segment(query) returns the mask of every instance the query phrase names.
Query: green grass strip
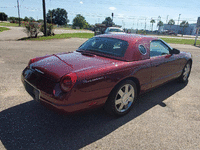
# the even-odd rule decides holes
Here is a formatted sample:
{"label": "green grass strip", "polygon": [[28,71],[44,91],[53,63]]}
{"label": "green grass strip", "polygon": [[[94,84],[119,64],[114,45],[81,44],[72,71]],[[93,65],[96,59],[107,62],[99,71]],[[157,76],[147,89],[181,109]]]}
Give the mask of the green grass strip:
{"label": "green grass strip", "polygon": [[20,39],[18,40],[26,40],[37,41],[50,40],[55,39],[59,39],[74,38],[91,38],[95,35],[92,33],[66,33],[64,34],[57,34],[53,36],[45,36],[47,37],[43,36],[40,36],[36,38],[28,38],[28,37]]}
{"label": "green grass strip", "polygon": [[[195,39],[185,39],[171,38],[160,38],[163,40],[168,43],[179,44],[183,44],[194,45]],[[198,39],[196,43],[198,45],[200,45],[200,41]]]}
{"label": "green grass strip", "polygon": [[0,26],[12,26],[16,27],[20,25],[17,23],[12,23],[0,22]]}
{"label": "green grass strip", "polygon": [[0,27],[0,32],[6,31],[7,30],[11,30],[8,28],[4,27]]}
{"label": "green grass strip", "polygon": [[[95,35],[92,33],[66,33],[62,34],[57,34],[53,36],[49,36],[45,37],[46,36],[40,36],[37,38],[28,38],[28,37],[20,39],[18,40],[24,40],[39,41],[47,40],[58,39],[74,38],[91,38]],[[162,39],[166,42],[168,43],[181,44],[185,44],[194,45],[195,40],[193,39],[186,39],[170,38],[160,38]],[[196,43],[198,45],[200,45],[200,41],[198,39]]]}

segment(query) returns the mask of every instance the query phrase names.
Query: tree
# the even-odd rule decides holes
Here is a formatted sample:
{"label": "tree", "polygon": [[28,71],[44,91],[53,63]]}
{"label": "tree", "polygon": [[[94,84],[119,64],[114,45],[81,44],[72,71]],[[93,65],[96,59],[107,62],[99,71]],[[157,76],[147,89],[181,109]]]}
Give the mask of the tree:
{"label": "tree", "polygon": [[162,25],[163,27],[163,22],[161,21],[160,20],[157,24],[159,32]]}
{"label": "tree", "polygon": [[7,21],[8,16],[3,12],[0,12],[0,20],[3,21]]}
{"label": "tree", "polygon": [[37,22],[42,23],[45,21],[43,19],[39,19],[38,21],[37,19]]}
{"label": "tree", "polygon": [[[19,22],[19,18],[17,17],[9,17],[8,20],[12,23],[18,23]],[[22,17],[21,19],[20,17],[20,21],[23,21]]]}
{"label": "tree", "polygon": [[66,10],[65,9],[57,8],[58,9],[49,10],[47,14],[47,22],[50,23],[61,25],[65,25],[69,22],[67,14],[68,14]]}
{"label": "tree", "polygon": [[35,22],[35,19],[33,17],[29,17],[29,21],[31,22]]}
{"label": "tree", "polygon": [[26,15],[23,20],[27,22],[31,21],[30,20]]}
{"label": "tree", "polygon": [[185,28],[186,28],[190,25],[189,24],[187,21],[183,21],[180,23],[180,27],[184,28],[183,29],[182,36],[183,36]]}
{"label": "tree", "polygon": [[153,25],[155,22],[154,18],[153,20],[152,18],[150,22],[152,25],[152,32],[153,30]]}
{"label": "tree", "polygon": [[104,21],[101,23],[104,24],[109,27],[115,25],[115,24],[110,17],[106,17]]}
{"label": "tree", "polygon": [[171,31],[171,26],[175,24],[175,21],[172,19],[170,19],[168,23],[169,26],[170,24],[170,29]]}
{"label": "tree", "polygon": [[78,27],[80,27],[80,29],[84,28],[88,28],[89,26],[89,25],[86,21],[84,17],[80,14],[76,15],[76,16],[73,20],[73,26],[72,24],[73,28]]}

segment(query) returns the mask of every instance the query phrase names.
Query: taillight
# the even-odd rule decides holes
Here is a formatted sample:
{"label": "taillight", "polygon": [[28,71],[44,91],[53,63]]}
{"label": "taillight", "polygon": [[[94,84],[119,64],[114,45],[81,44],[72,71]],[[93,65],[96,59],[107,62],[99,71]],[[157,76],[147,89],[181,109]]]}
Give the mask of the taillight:
{"label": "taillight", "polygon": [[33,63],[45,58],[49,56],[45,56],[43,57],[38,57],[34,58],[29,61],[28,66]]}
{"label": "taillight", "polygon": [[74,85],[76,83],[77,77],[75,73],[71,73],[69,74],[68,74],[62,77],[61,79],[60,86],[62,91],[67,92],[71,90],[71,89]]}
{"label": "taillight", "polygon": [[38,58],[34,58],[29,61],[28,66],[33,63],[39,60],[40,60],[39,56]]}
{"label": "taillight", "polygon": [[32,59],[31,58],[28,64],[28,66],[34,62],[35,58]]}

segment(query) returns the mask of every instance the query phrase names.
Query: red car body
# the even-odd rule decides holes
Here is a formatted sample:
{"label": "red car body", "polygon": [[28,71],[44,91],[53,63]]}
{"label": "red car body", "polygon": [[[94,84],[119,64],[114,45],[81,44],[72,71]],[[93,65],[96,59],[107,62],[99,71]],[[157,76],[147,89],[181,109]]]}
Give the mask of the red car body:
{"label": "red car body", "polygon": [[[189,62],[192,64],[191,54],[175,50],[175,52],[154,57],[150,57],[150,46],[152,41],[158,41],[167,46],[172,52],[173,49],[163,41],[153,37],[135,35],[125,34],[120,35],[100,35],[95,37],[100,38],[106,38],[117,39],[125,41],[128,43],[127,49],[122,57],[111,56],[107,54],[103,54],[92,52],[88,52],[84,53],[76,51],[69,53],[54,54],[42,57],[39,57],[32,59],[22,73],[22,81],[28,93],[35,99],[45,105],[52,108],[69,113],[91,109],[102,106],[106,103],[109,95],[118,84],[125,80],[133,80],[137,87],[137,95],[145,92],[150,89],[176,78],[179,78],[183,72],[184,66]],[[140,45],[147,50],[143,53],[139,50]],[[61,84],[67,84],[64,86]]]}

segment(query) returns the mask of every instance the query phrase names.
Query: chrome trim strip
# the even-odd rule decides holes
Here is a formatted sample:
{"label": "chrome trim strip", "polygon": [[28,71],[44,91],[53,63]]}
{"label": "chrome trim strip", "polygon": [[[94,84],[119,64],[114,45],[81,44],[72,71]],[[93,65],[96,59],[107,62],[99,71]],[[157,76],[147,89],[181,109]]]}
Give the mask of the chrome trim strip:
{"label": "chrome trim strip", "polygon": [[43,74],[45,73],[35,68],[36,71],[42,74]]}

